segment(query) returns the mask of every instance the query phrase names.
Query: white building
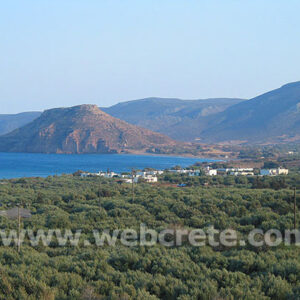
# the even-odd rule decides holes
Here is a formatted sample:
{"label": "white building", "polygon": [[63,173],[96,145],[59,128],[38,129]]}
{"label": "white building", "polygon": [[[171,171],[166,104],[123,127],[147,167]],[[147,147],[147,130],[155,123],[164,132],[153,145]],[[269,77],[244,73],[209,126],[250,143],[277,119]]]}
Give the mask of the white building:
{"label": "white building", "polygon": [[114,172],[104,172],[100,171],[96,173],[87,172],[81,173],[80,177],[95,177],[97,176],[104,177],[108,178],[119,177],[120,175]]}
{"label": "white building", "polygon": [[105,173],[101,172],[94,173],[88,172],[83,172],[85,173],[81,173],[80,176],[83,177],[93,177],[100,176],[104,176]]}
{"label": "white building", "polygon": [[149,183],[153,183],[158,181],[157,174],[158,174],[157,171],[143,171],[141,172],[137,172],[134,177],[134,182],[138,183],[137,182],[141,179],[144,180],[144,181]]}
{"label": "white building", "polygon": [[204,170],[206,176],[216,176],[218,171],[217,169],[211,169],[208,165]]}
{"label": "white building", "polygon": [[236,176],[254,176],[254,169],[252,168],[227,168],[223,169],[219,169],[216,171],[223,173]]}
{"label": "white building", "polygon": [[275,168],[273,169],[261,169],[260,171],[260,175],[265,176],[273,176],[284,175],[288,175],[289,171],[288,169],[279,168]]}
{"label": "white building", "polygon": [[142,178],[147,182],[152,183],[154,183],[158,181],[158,178],[156,176],[148,175]]}
{"label": "white building", "polygon": [[183,174],[187,174],[195,171],[193,170],[183,169],[180,169],[176,170],[169,170],[169,172],[174,173]]}
{"label": "white building", "polygon": [[132,183],[132,180],[134,183],[138,183],[140,179],[142,179],[146,182],[153,183],[158,181],[157,175],[159,175],[163,173],[163,171],[142,171],[132,175],[133,174],[120,174],[113,172],[103,172],[99,171],[101,172],[95,173],[85,172],[81,174],[81,177],[90,177],[99,176],[107,178],[113,178],[118,177],[122,178],[122,181],[126,183]]}
{"label": "white building", "polygon": [[252,168],[227,168],[223,169],[218,169],[218,171],[227,173],[234,172],[252,172],[255,170]]}
{"label": "white building", "polygon": [[165,172],[162,170],[151,170],[153,171],[148,171],[147,174],[154,175],[161,175]]}
{"label": "white building", "polygon": [[208,170],[206,173],[206,175],[211,176],[217,176],[218,174],[217,175],[217,170],[215,169],[210,169],[212,170]]}
{"label": "white building", "polygon": [[234,172],[230,172],[230,175],[239,176],[254,176],[254,172],[248,171],[236,171]]}

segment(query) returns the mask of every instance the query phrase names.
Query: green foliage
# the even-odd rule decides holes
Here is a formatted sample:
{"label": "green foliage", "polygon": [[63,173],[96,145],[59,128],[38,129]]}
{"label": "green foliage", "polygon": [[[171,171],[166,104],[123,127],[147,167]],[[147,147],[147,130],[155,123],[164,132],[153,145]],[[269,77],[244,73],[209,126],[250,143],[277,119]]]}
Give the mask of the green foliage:
{"label": "green foliage", "polygon": [[[0,246],[0,299],[171,299],[300,299],[300,247],[254,248],[250,246],[229,248],[193,247],[186,244],[176,248],[168,248],[158,245],[151,247],[126,247],[119,244],[115,247],[106,246],[100,247],[93,246],[59,247],[54,243],[47,247],[41,246],[31,247],[26,241],[20,254],[12,247]],[[116,183],[113,179],[97,178],[83,178],[68,176],[11,180],[0,186],[0,197],[1,209],[12,207],[20,202],[33,213],[32,219],[24,220],[23,227],[29,229],[81,229],[85,237],[89,237],[92,230],[139,228],[140,223],[145,223],[149,227],[159,230],[166,228],[206,228],[212,224],[218,229],[232,228],[245,235],[255,227],[265,230],[276,228],[281,231],[293,228],[293,212],[292,191],[288,189],[277,190],[268,188],[254,189],[250,179],[231,177],[187,177],[167,174],[163,177],[167,182],[157,185],[141,184],[135,185],[135,196],[133,200],[130,185]],[[16,221],[0,217],[0,229],[16,228]],[[183,189],[169,184],[185,182],[189,185]],[[205,182],[209,182],[208,186],[203,187]]]}

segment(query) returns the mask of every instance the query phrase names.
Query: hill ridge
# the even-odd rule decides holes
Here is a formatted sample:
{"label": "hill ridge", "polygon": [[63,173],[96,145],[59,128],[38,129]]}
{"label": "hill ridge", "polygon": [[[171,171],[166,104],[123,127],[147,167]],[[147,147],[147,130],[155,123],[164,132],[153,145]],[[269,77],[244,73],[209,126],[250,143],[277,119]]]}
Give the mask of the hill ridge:
{"label": "hill ridge", "polygon": [[30,123],[5,135],[0,138],[0,151],[11,152],[30,152],[53,153],[116,153],[134,151],[145,151],[150,148],[177,144],[176,142],[161,134],[153,132],[147,129],[141,128],[113,117],[102,111],[95,105],[79,105],[69,108],[55,108],[44,111],[41,116]]}

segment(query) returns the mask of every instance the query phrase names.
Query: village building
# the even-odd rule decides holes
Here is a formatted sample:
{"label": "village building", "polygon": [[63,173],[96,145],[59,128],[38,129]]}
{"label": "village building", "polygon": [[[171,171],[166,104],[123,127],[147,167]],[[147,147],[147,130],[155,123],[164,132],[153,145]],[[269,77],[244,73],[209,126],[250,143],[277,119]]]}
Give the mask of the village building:
{"label": "village building", "polygon": [[260,171],[260,175],[265,176],[273,176],[284,175],[288,175],[289,171],[288,169],[280,168],[274,168],[272,169],[261,169]]}
{"label": "village building", "polygon": [[204,170],[206,176],[214,176],[218,175],[218,170],[216,169],[211,169],[208,165]]}

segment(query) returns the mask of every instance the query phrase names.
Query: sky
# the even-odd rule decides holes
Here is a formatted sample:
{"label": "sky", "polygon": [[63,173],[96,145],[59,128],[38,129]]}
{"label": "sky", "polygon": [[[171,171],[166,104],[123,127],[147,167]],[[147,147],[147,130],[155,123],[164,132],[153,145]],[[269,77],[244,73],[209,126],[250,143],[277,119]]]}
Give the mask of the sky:
{"label": "sky", "polygon": [[172,97],[186,99],[196,99],[222,97],[251,98],[267,91],[277,88],[286,83],[300,80],[300,1],[296,0],[180,0],[25,0],[10,0],[0,2],[0,114],[42,110],[55,107],[70,106],[86,103],[108,106],[124,101],[149,97]]}

